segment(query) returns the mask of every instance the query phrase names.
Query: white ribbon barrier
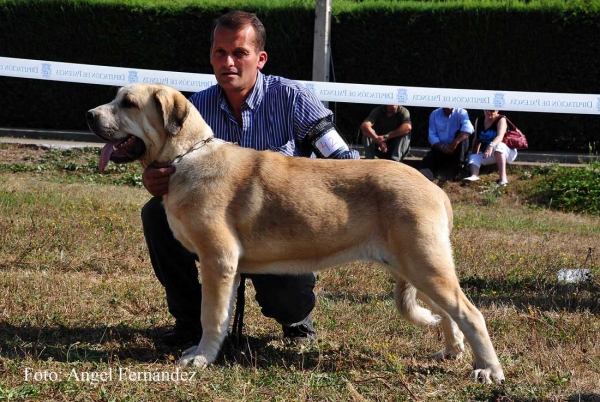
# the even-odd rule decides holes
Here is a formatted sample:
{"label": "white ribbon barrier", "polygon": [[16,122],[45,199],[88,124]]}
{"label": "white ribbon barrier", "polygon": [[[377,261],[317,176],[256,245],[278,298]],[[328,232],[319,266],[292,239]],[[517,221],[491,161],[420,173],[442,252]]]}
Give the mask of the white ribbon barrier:
{"label": "white ribbon barrier", "polygon": [[[467,109],[493,109],[530,112],[585,114],[600,115],[600,94],[579,94],[480,90],[412,87],[302,81],[298,81],[316,94],[321,101],[372,104],[397,104],[422,107],[461,107]],[[0,57],[0,76],[117,86],[122,86],[134,82],[167,84],[185,92],[197,92],[217,83],[213,74],[201,74],[79,64]]]}

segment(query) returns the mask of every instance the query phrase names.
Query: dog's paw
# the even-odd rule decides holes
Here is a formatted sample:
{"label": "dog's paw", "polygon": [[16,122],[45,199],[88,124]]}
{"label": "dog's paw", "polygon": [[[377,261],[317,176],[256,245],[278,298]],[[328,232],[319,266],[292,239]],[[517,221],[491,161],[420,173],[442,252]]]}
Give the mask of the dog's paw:
{"label": "dog's paw", "polygon": [[190,366],[193,361],[196,355],[190,354],[187,355],[183,355],[178,361],[178,365],[184,367]]}
{"label": "dog's paw", "polygon": [[447,360],[461,360],[463,355],[462,352],[457,353],[453,351],[439,351],[431,355],[431,359],[432,358],[437,361],[440,362]]}
{"label": "dog's paw", "polygon": [[497,384],[501,384],[505,382],[505,378],[502,369],[496,369],[486,368],[484,369],[474,369],[473,374],[474,380],[479,383],[490,384],[493,382]]}
{"label": "dog's paw", "polygon": [[211,354],[210,349],[208,350],[199,345],[188,348],[184,351],[182,356],[177,363],[181,366],[193,366],[197,368],[204,369],[215,361],[218,353],[218,350]]}
{"label": "dog's paw", "polygon": [[432,358],[438,361],[451,360],[459,360],[462,358],[464,350],[464,343],[460,343],[449,347],[443,351],[439,351],[431,355]]}
{"label": "dog's paw", "polygon": [[199,352],[199,346],[194,346],[189,348],[184,351],[182,357],[178,360],[178,365],[185,367],[188,366],[193,366],[202,369],[206,368],[209,364],[208,359],[203,354]]}
{"label": "dog's paw", "polygon": [[438,351],[430,355],[430,358],[435,360],[439,362],[446,360],[445,353],[444,351]]}
{"label": "dog's paw", "polygon": [[207,358],[201,354],[191,353],[192,354],[183,355],[178,362],[178,365],[185,367],[188,366],[193,366],[202,369],[206,368],[209,364]]}

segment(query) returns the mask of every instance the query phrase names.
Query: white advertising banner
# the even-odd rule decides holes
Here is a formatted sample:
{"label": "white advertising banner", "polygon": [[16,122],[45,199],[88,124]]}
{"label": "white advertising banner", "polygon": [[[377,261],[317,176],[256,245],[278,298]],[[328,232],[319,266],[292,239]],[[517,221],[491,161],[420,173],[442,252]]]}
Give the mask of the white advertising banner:
{"label": "white advertising banner", "polygon": [[123,86],[133,82],[166,84],[176,88],[181,91],[196,92],[216,84],[216,80],[213,74],[202,74],[149,70],[129,68],[66,63],[47,61],[0,57],[0,75],[24,78],[70,82],[116,86]]}
{"label": "white advertising banner", "polygon": [[[372,104],[399,104],[407,106],[430,107],[461,107],[467,109],[497,109],[505,111],[514,111],[600,115],[600,94],[582,94],[460,89],[414,87],[304,81],[297,81],[314,92],[321,101]],[[67,63],[48,61],[0,57],[0,76],[117,86],[138,82],[167,84],[185,92],[196,92],[216,84],[214,75],[129,68]]]}

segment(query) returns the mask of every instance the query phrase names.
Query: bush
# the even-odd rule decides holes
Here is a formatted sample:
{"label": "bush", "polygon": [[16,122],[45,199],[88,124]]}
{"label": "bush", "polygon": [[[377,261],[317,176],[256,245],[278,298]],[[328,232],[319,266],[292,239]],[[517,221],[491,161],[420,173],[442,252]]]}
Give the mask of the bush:
{"label": "bush", "polygon": [[532,178],[537,181],[536,186],[530,186],[531,192],[528,197],[533,201],[561,211],[593,214],[600,215],[600,162],[595,162],[580,168],[566,167],[555,165],[547,167],[539,167],[534,170]]}

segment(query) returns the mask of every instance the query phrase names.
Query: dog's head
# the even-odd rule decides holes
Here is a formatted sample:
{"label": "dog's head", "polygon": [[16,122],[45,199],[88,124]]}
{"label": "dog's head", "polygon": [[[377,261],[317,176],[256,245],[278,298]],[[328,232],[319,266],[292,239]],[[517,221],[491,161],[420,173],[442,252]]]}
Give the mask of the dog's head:
{"label": "dog's head", "polygon": [[117,95],[113,101],[90,110],[86,114],[88,124],[92,132],[108,142],[102,151],[99,163],[99,167],[102,172],[110,160],[116,163],[127,163],[139,160],[144,167],[156,162],[165,162],[169,157],[169,152],[174,152],[171,138],[179,134],[193,107],[189,101],[178,91],[171,87],[165,85],[131,84],[119,89]]}

